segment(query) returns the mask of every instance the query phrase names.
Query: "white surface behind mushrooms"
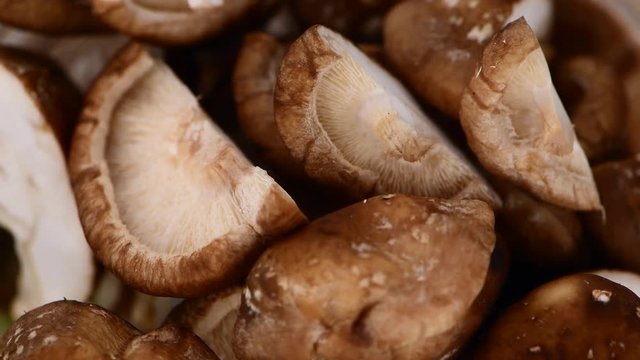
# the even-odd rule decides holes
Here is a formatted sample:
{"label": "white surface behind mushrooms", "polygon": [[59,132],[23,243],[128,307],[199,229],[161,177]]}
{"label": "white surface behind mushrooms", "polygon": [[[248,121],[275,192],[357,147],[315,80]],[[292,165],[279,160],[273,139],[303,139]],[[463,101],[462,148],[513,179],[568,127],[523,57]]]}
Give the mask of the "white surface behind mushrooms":
{"label": "white surface behind mushrooms", "polygon": [[86,242],[77,213],[77,209],[71,189],[64,156],[54,134],[21,82],[9,71],[0,64],[0,108],[2,112],[0,119],[0,225],[7,228],[15,240],[17,254],[20,260],[20,269],[17,298],[13,302],[11,311],[14,318],[33,308],[49,302],[63,298],[83,300],[87,298],[91,289],[93,270],[92,254]]}

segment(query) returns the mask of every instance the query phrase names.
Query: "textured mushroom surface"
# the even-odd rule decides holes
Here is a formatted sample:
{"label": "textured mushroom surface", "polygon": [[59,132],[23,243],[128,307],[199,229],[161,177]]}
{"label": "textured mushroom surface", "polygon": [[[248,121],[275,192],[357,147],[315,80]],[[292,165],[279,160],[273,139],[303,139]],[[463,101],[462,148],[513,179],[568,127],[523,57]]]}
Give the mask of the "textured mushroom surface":
{"label": "textured mushroom surface", "polygon": [[213,293],[197,299],[187,300],[172,311],[168,318],[167,323],[185,327],[191,330],[197,335],[223,360],[237,360],[232,348],[233,330],[238,316],[241,300],[242,289],[238,286],[218,292]]}
{"label": "textured mushroom surface", "polygon": [[190,0],[91,0],[93,12],[101,18],[104,22],[125,33],[137,38],[157,43],[174,45],[181,44],[193,43],[218,34],[250,13],[270,6],[274,2],[270,0],[202,0],[198,1]]}
{"label": "textured mushroom surface", "polygon": [[385,20],[384,29],[385,54],[394,68],[423,100],[453,118],[458,119],[462,94],[473,74],[484,46],[505,23],[520,16],[526,16],[528,20],[533,22],[537,35],[542,37],[548,34],[552,18],[551,0],[436,0],[430,1],[410,0],[401,2],[390,11]]}
{"label": "textured mushroom surface", "polygon": [[426,359],[453,355],[469,335],[468,317],[483,317],[472,310],[487,282],[490,261],[495,242],[493,213],[486,203],[474,200],[447,201],[397,195],[385,195],[366,200],[324,217],[274,245],[261,256],[248,277],[234,334],[234,350],[239,359]]}
{"label": "textured mushroom surface", "polygon": [[479,342],[479,348],[470,359],[633,359],[640,357],[640,299],[631,291],[623,286],[594,274],[577,274],[555,280],[538,288],[513,305],[490,326],[488,332]]}
{"label": "textured mushroom surface", "polygon": [[128,343],[135,337],[141,335],[139,331],[113,314],[95,305],[66,300],[51,303],[35,309],[25,314],[15,321],[0,339],[0,359],[27,360],[47,359],[56,360],[102,359],[106,360],[118,358]]}
{"label": "textured mushroom surface", "polygon": [[482,178],[422,111],[405,88],[385,70],[366,56],[351,43],[338,34],[322,26],[314,26],[293,43],[285,57],[279,73],[275,93],[275,115],[281,137],[295,159],[302,162],[307,174],[320,183],[340,189],[356,200],[372,195],[393,192],[445,198],[465,198],[480,199],[497,206],[500,201]]}
{"label": "textured mushroom surface", "polygon": [[569,117],[551,81],[549,69],[537,39],[523,18],[511,23],[496,35],[484,49],[479,69],[470,82],[463,96],[461,113],[461,120],[469,145],[486,169],[498,176],[505,178],[528,190],[536,196],[552,204],[575,210],[595,210],[601,207],[597,191],[587,159],[576,137]]}
{"label": "textured mushroom surface", "polygon": [[11,312],[15,318],[24,312],[51,301],[66,297],[70,299],[85,300],[90,294],[93,272],[92,254],[86,242],[79,219],[67,172],[65,153],[68,149],[71,130],[80,107],[80,98],[77,91],[54,63],[29,53],[7,48],[0,48],[0,108],[3,112],[0,122],[0,225],[10,233],[15,241],[15,247],[20,263],[17,295],[13,302]]}
{"label": "textured mushroom surface", "polygon": [[217,360],[219,359],[205,343],[193,333],[186,329],[171,325],[167,325],[151,332],[133,339],[124,350],[121,358],[124,360],[144,360],[148,359],[169,360]]}
{"label": "textured mushroom surface", "polygon": [[80,215],[88,241],[97,257],[126,284],[140,291],[159,296],[189,297],[201,295],[241,277],[269,239],[285,233],[307,221],[288,194],[261,169],[253,166],[240,151],[211,121],[199,106],[197,100],[164,63],[150,56],[143,46],[132,43],[112,61],[91,90],[74,137],[70,167]]}
{"label": "textured mushroom surface", "polygon": [[87,32],[103,31],[107,28],[102,22],[92,15],[90,7],[84,1],[70,0],[22,0],[18,1],[8,0],[0,0],[0,22],[12,25],[13,26],[36,31],[54,34],[61,34]]}
{"label": "textured mushroom surface", "polygon": [[587,224],[598,246],[611,261],[618,267],[640,272],[640,229],[639,225],[640,221],[640,157],[636,156],[625,160],[605,163],[594,167],[593,171],[604,208],[603,213],[590,214]]}

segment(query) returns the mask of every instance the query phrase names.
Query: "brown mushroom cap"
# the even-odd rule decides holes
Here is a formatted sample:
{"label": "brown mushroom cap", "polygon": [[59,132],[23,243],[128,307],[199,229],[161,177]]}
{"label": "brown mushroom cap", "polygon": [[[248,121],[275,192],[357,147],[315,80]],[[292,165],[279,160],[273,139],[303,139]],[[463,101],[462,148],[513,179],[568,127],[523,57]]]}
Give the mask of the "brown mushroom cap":
{"label": "brown mushroom cap", "polygon": [[275,93],[275,108],[276,120],[282,139],[296,160],[302,162],[307,175],[324,185],[340,189],[352,198],[363,199],[370,195],[392,192],[447,198],[465,198],[482,199],[496,206],[500,201],[482,178],[422,111],[404,87],[384,69],[371,60],[342,36],[322,26],[314,26],[292,44],[283,61],[278,78]]}
{"label": "brown mushroom cap", "polygon": [[274,92],[277,74],[286,50],[286,46],[280,43],[273,37],[265,33],[252,33],[245,37],[242,48],[238,56],[233,76],[233,88],[237,111],[238,121],[244,134],[258,149],[258,153],[268,161],[286,172],[295,174],[302,171],[300,165],[296,166],[296,162],[281,139],[275,120],[274,109]]}
{"label": "brown mushroom cap", "polygon": [[268,249],[254,266],[248,278],[235,331],[234,350],[240,359],[414,359],[435,358],[454,353],[468,335],[467,318],[479,315],[469,313],[486,284],[491,255],[495,242],[492,211],[486,203],[473,200],[437,200],[399,195],[387,195],[366,200],[324,217]]}
{"label": "brown mushroom cap", "polygon": [[0,0],[0,22],[13,26],[30,30],[53,34],[63,34],[102,31],[106,29],[105,25],[92,15],[90,7],[80,1],[74,0],[21,0],[17,1],[9,0]]}
{"label": "brown mushroom cap", "polygon": [[166,45],[173,45],[193,43],[218,34],[250,13],[259,9],[270,7],[275,1],[247,0],[173,0],[169,1],[147,0],[91,0],[94,13],[111,26],[136,38]]}
{"label": "brown mushroom cap", "polygon": [[602,201],[604,212],[591,214],[587,224],[598,246],[616,266],[640,273],[640,229],[638,225],[640,221],[640,157],[636,156],[625,160],[601,164],[593,168],[594,175]]}
{"label": "brown mushroom cap", "polygon": [[590,162],[599,161],[621,154],[624,148],[626,128],[627,101],[624,91],[624,87],[615,70],[612,66],[593,56],[576,56],[562,62],[555,72],[554,82],[573,122],[577,137]]}
{"label": "brown mushroom cap", "polygon": [[553,85],[547,64],[537,39],[525,20],[522,18],[509,24],[493,38],[484,50],[478,71],[471,80],[463,96],[461,113],[461,122],[470,146],[486,169],[501,177],[506,178],[529,191],[538,197],[552,204],[576,210],[593,210],[601,208],[600,202],[588,161],[576,138],[572,125]]}
{"label": "brown mushroom cap", "polygon": [[353,37],[374,40],[381,37],[381,33],[383,18],[387,10],[400,0],[351,0],[347,1],[341,0],[293,0],[292,5],[298,16],[307,24],[310,25],[320,24],[332,29],[348,37]]}
{"label": "brown mushroom cap", "polygon": [[148,359],[169,360],[218,360],[219,358],[193,333],[183,328],[172,325],[166,325],[154,331],[136,338],[131,341],[123,352],[121,358],[124,360],[144,360]]}
{"label": "brown mushroom cap", "polygon": [[237,319],[240,306],[242,289],[238,286],[218,292],[210,294],[198,299],[187,300],[174,309],[168,317],[167,324],[175,324],[189,329],[197,335],[222,359],[227,360],[236,360],[232,347],[233,330]]}
{"label": "brown mushroom cap", "polygon": [[138,330],[115,315],[95,305],[66,300],[51,303],[32,310],[16,320],[0,339],[0,359],[24,360],[31,359],[69,360],[80,359],[115,359],[132,339],[140,334]]}
{"label": "brown mushroom cap", "polygon": [[506,182],[493,183],[503,200],[503,206],[497,214],[499,227],[503,232],[504,238],[515,258],[515,261],[540,268],[550,268],[577,265],[586,253],[586,244],[582,237],[582,229],[580,220],[575,212],[549,204]]}
{"label": "brown mushroom cap", "polygon": [[130,44],[110,63],[89,93],[73,142],[70,169],[80,215],[87,238],[97,257],[126,284],[140,291],[157,296],[191,297],[205,294],[242,276],[269,239],[287,232],[306,221],[291,198],[263,170],[253,166],[236,147],[210,120],[199,106],[196,99],[162,62],[151,57],[144,47],[138,44]]}
{"label": "brown mushroom cap", "polygon": [[470,358],[476,359],[637,359],[640,355],[640,299],[626,287],[592,274],[579,274],[569,276],[553,281],[538,288],[503,313],[479,342],[480,346]]}
{"label": "brown mushroom cap", "polygon": [[630,290],[635,294],[640,297],[640,274],[633,272],[625,271],[621,270],[607,269],[603,269],[592,272],[594,274],[603,277],[609,280],[624,286]]}

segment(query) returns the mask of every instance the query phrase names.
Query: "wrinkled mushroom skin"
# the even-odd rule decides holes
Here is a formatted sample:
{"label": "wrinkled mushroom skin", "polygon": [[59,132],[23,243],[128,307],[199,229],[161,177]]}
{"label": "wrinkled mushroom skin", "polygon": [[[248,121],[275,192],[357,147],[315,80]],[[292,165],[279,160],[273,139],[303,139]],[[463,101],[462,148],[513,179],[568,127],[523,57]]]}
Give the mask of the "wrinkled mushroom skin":
{"label": "wrinkled mushroom skin", "polygon": [[626,160],[606,163],[594,167],[593,171],[604,208],[604,213],[594,213],[589,216],[587,224],[598,246],[616,266],[640,273],[640,229],[639,225],[640,221],[640,158],[635,157]]}
{"label": "wrinkled mushroom skin", "polygon": [[97,18],[92,15],[90,7],[80,1],[72,0],[0,0],[0,22],[13,26],[30,30],[52,34],[64,34],[102,31],[106,30],[106,26],[100,22]]}
{"label": "wrinkled mushroom skin", "polygon": [[480,56],[484,45],[511,14],[514,0],[465,0],[455,1],[439,0],[433,1],[411,0],[402,2],[394,7],[385,18],[384,29],[384,41],[385,53],[391,65],[399,74],[425,102],[434,106],[454,119],[458,118],[462,94],[469,80],[474,74],[477,60]]}
{"label": "wrinkled mushroom skin", "polygon": [[238,287],[234,287],[219,292],[213,293],[197,299],[186,300],[172,311],[167,318],[167,324],[175,324],[191,330],[197,335],[223,360],[237,360],[232,348],[233,331],[240,308],[242,288]]}
{"label": "wrinkled mushroom skin", "polygon": [[507,179],[543,200],[558,206],[575,210],[595,210],[601,208],[598,195],[587,159],[577,140],[569,118],[552,83],[548,66],[536,37],[523,17],[504,27],[485,47],[478,70],[469,83],[463,96],[460,115],[462,125],[470,147],[487,170],[497,176]]}
{"label": "wrinkled mushroom skin", "polygon": [[280,43],[273,37],[265,33],[254,33],[246,36],[241,50],[237,60],[233,78],[233,88],[237,111],[237,115],[242,131],[252,144],[256,145],[259,154],[272,164],[287,173],[299,176],[303,174],[301,166],[291,155],[281,138],[275,121],[274,106],[274,92],[278,70],[286,51],[286,46]]}
{"label": "wrinkled mushroom skin", "polygon": [[578,56],[562,62],[556,71],[554,82],[572,120],[579,141],[591,163],[604,160],[620,154],[624,147],[626,123],[627,103],[623,85],[613,67],[595,57],[585,56]]}
{"label": "wrinkled mushroom skin", "polygon": [[578,274],[569,276],[553,281],[538,288],[509,308],[490,326],[487,333],[481,338],[479,347],[470,358],[476,360],[517,359],[637,359],[640,355],[640,299],[631,291],[623,286],[596,275],[588,274]]}
{"label": "wrinkled mushroom skin", "polygon": [[69,153],[70,142],[78,115],[81,108],[82,97],[79,92],[55,63],[44,57],[14,48],[8,48],[0,47],[0,63],[11,72],[31,91],[31,95],[54,133],[65,154]]}
{"label": "wrinkled mushroom skin", "polygon": [[177,326],[168,325],[161,328],[136,338],[129,343],[123,353],[122,360],[144,360],[148,359],[169,360],[218,360],[219,358],[197,336],[188,330]]}
{"label": "wrinkled mushroom skin", "polygon": [[580,220],[575,212],[552,205],[534,197],[526,192],[504,182],[496,186],[503,200],[503,206],[497,214],[497,220],[505,232],[504,237],[514,257],[516,262],[533,265],[542,268],[552,268],[558,266],[567,266],[575,264],[585,255],[586,245],[582,237],[582,229]]}
{"label": "wrinkled mushroom skin", "polygon": [[46,359],[57,360],[102,359],[106,360],[118,358],[122,351],[133,338],[140,335],[139,331],[113,314],[95,305],[64,300],[48,304],[35,309],[27,313],[16,320],[0,339],[0,358],[16,360]]}
{"label": "wrinkled mushroom skin", "polygon": [[275,4],[273,0],[225,0],[219,5],[196,7],[192,7],[187,0],[180,0],[167,2],[131,0],[91,0],[93,12],[109,25],[138,39],[165,45],[181,45],[194,43],[219,34],[253,12],[261,12]]}
{"label": "wrinkled mushroom skin", "polygon": [[309,25],[321,24],[339,32],[345,36],[371,40],[376,40],[380,38],[382,29],[383,17],[388,9],[393,5],[403,0],[294,0],[292,3],[293,7],[300,18]]}
{"label": "wrinkled mushroom skin", "polygon": [[487,305],[476,303],[487,282],[491,255],[495,242],[492,211],[484,202],[469,200],[448,201],[397,195],[388,195],[369,199],[324,217],[278,243],[266,251],[254,266],[247,280],[234,337],[234,350],[240,359],[429,359],[454,354],[469,334],[469,323],[476,325],[479,314],[471,311]]}

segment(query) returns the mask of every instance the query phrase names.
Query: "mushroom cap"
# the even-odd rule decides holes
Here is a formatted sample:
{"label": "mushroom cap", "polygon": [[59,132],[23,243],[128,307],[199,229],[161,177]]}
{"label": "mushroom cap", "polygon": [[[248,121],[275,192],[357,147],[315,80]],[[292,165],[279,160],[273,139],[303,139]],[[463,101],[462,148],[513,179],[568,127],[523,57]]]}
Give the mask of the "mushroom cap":
{"label": "mushroom cap", "polygon": [[484,49],[479,68],[466,89],[462,99],[461,122],[470,147],[487,170],[528,190],[536,196],[552,204],[576,210],[595,210],[600,208],[600,202],[588,161],[577,140],[570,120],[551,81],[551,76],[539,43],[525,20],[522,18],[509,24],[492,39]]}
{"label": "mushroom cap", "polygon": [[20,50],[5,48],[0,48],[0,108],[4,109],[0,127],[0,226],[6,228],[15,241],[15,249],[20,262],[17,293],[12,305],[12,314],[16,317],[24,312],[51,301],[65,297],[84,301],[90,294],[93,274],[93,258],[84,236],[77,214],[77,209],[69,182],[65,158],[68,147],[68,140],[80,106],[80,97],[77,91],[53,62]]}
{"label": "mushroom cap", "polygon": [[445,198],[467,198],[480,199],[496,206],[501,202],[482,178],[433,123],[420,109],[406,89],[384,69],[370,59],[342,36],[322,26],[314,26],[292,44],[282,63],[275,91],[275,108],[276,120],[282,139],[295,159],[303,164],[306,174],[321,184],[341,190],[351,198],[362,199],[370,195],[393,192]]}
{"label": "mushroom cap", "polygon": [[625,118],[628,110],[624,87],[616,71],[613,67],[597,57],[583,55],[570,58],[560,63],[555,73],[554,82],[573,122],[576,135],[590,163],[601,161],[614,157],[623,153],[626,131]]}
{"label": "mushroom cap", "polygon": [[239,311],[241,301],[242,287],[233,287],[196,299],[186,300],[172,311],[167,318],[167,324],[175,324],[189,329],[201,338],[221,359],[228,360],[236,360],[232,347],[233,331]]}
{"label": "mushroom cap", "polygon": [[555,359],[559,358],[574,359],[600,359],[604,358],[633,359],[640,357],[640,299],[631,291],[623,286],[593,274],[577,274],[558,279],[539,287],[505,311],[489,328],[488,332],[479,340],[479,347],[470,359]]}
{"label": "mushroom cap", "polygon": [[126,284],[140,291],[157,296],[194,297],[210,292],[242,276],[269,239],[287,232],[306,221],[291,198],[263,170],[253,166],[224,134],[211,122],[198,105],[197,100],[161,61],[152,58],[142,45],[133,43],[112,60],[90,91],[73,140],[70,168],[72,182],[78,203],[80,217],[89,243],[98,259]]}
{"label": "mushroom cap", "polygon": [[17,360],[26,359],[49,359],[53,360],[74,359],[112,359],[117,358],[124,348],[132,339],[140,334],[138,330],[115,315],[95,305],[65,300],[47,304],[37,308],[25,314],[15,321],[0,339],[0,358]]}
{"label": "mushroom cap", "polygon": [[252,33],[245,36],[243,44],[237,59],[233,77],[233,91],[236,104],[238,121],[243,132],[252,144],[257,146],[258,153],[280,169],[295,175],[302,171],[301,166],[297,165],[281,138],[275,121],[274,106],[274,92],[277,74],[286,50],[286,46],[280,43],[271,35],[264,33]]}
{"label": "mushroom cap", "polygon": [[219,358],[194,334],[188,330],[174,325],[167,325],[134,339],[129,343],[122,353],[122,360],[144,360],[148,359],[169,360],[218,360]]}
{"label": "mushroom cap", "polygon": [[0,0],[0,22],[13,26],[30,30],[51,34],[65,34],[103,31],[108,28],[91,13],[91,8],[81,1],[67,0],[22,0],[18,1],[6,0]]}
{"label": "mushroom cap", "polygon": [[491,257],[495,242],[493,211],[486,203],[474,200],[440,200],[400,195],[385,195],[366,200],[324,217],[270,247],[255,264],[247,280],[234,337],[234,350],[239,359],[310,359],[315,358],[352,359],[413,359],[436,358],[453,353],[467,339],[467,319],[477,316],[475,304],[487,282]]}
{"label": "mushroom cap", "polygon": [[138,39],[166,45],[176,45],[192,43],[217,35],[252,12],[270,7],[275,1],[245,0],[208,1],[180,0],[165,1],[149,0],[91,0],[93,12],[109,25]]}
{"label": "mushroom cap", "polygon": [[640,155],[628,159],[612,162],[604,163],[593,168],[594,175],[603,204],[603,213],[594,213],[589,215],[587,225],[597,245],[616,266],[636,272],[640,272],[640,253],[638,249],[640,245],[640,229],[638,225],[640,218],[640,167]]}

